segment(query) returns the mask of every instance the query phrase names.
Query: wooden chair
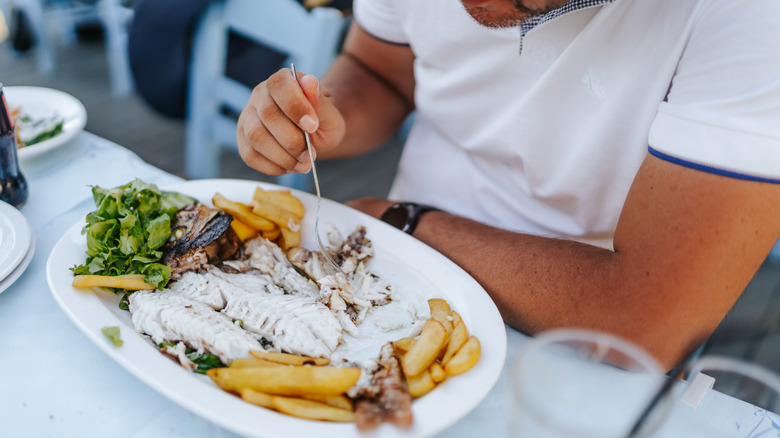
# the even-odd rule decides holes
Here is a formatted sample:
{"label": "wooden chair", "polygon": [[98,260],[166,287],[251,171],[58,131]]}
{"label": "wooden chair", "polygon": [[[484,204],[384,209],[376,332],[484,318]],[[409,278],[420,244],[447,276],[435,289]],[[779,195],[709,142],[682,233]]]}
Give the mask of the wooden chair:
{"label": "wooden chair", "polygon": [[[223,147],[237,151],[236,136],[237,122],[235,116],[243,109],[251,93],[250,88],[226,76],[226,58],[229,32],[234,32],[243,37],[289,55],[282,67],[294,62],[298,70],[321,77],[335,58],[347,20],[339,10],[322,6],[309,11],[294,0],[223,0],[212,4],[197,27],[194,37],[189,84],[185,155],[185,170],[191,178],[218,177],[220,153]],[[280,184],[301,189],[308,189],[308,175],[288,174],[278,178]]]}

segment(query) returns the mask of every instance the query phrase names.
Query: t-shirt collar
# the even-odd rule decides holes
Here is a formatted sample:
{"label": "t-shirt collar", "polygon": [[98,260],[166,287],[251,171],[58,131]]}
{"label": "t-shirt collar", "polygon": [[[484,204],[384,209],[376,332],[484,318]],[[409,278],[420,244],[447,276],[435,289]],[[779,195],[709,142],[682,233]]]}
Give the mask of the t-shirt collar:
{"label": "t-shirt collar", "polygon": [[531,30],[537,26],[553,20],[567,13],[586,8],[613,2],[615,0],[570,0],[562,6],[545,14],[530,19],[520,25],[521,36],[523,37]]}

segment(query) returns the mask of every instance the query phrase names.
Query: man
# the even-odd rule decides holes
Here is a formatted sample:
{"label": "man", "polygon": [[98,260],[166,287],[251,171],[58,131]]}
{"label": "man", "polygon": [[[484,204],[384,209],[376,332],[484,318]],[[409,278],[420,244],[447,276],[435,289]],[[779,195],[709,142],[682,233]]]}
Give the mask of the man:
{"label": "man", "polygon": [[583,327],[610,332],[643,346],[668,368],[679,362],[709,336],[733,304],[780,235],[780,49],[780,3],[755,0],[364,0],[355,2],[355,19],[342,53],[322,82],[300,73],[296,82],[288,70],[278,72],[257,87],[241,116],[237,135],[241,157],[252,167],[270,175],[310,170],[301,129],[308,131],[319,158],[353,156],[374,147],[394,131],[414,108],[415,118],[389,200],[363,199],[350,204],[374,216],[393,217],[395,200],[438,206],[442,211],[421,208],[413,235],[459,264],[487,289],[508,324],[530,334],[554,327]]}

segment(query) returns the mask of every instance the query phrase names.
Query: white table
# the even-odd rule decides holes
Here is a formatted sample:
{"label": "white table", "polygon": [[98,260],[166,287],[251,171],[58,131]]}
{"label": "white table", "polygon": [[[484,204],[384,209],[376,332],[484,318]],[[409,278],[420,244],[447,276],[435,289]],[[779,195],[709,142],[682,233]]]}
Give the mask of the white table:
{"label": "white table", "polygon": [[[125,183],[136,177],[160,185],[178,182],[179,178],[145,163],[129,150],[89,133],[82,133],[71,142],[36,160],[22,163],[22,169],[30,185],[30,198],[21,210],[33,228],[36,240],[35,255],[30,265],[17,282],[0,295],[0,437],[121,437],[146,438],[178,436],[192,438],[238,436],[191,413],[159,394],[126,371],[90,342],[57,306],[46,284],[45,265],[51,249],[66,230],[93,208],[89,185],[111,187]],[[778,418],[741,402],[710,390],[697,411],[678,403],[657,437],[696,437],[696,430],[690,430],[690,421],[699,417],[711,422],[726,437],[777,436],[758,433],[771,429]],[[501,437],[507,434],[507,419],[512,407],[507,392],[506,365],[504,372],[488,396],[469,414],[453,426],[441,433],[439,437]],[[508,327],[508,365],[528,338]]]}

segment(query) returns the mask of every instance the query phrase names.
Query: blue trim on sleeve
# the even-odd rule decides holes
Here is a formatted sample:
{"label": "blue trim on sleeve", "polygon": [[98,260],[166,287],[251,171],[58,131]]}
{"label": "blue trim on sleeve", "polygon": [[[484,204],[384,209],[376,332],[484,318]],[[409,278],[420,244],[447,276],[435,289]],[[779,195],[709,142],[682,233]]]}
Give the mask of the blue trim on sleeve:
{"label": "blue trim on sleeve", "polygon": [[780,179],[767,178],[744,174],[704,165],[684,160],[668,155],[656,150],[648,145],[648,152],[652,155],[663,160],[686,167],[693,169],[710,173],[744,180],[780,184]]}
{"label": "blue trim on sleeve", "polygon": [[405,47],[410,47],[410,43],[401,43],[388,40],[381,38],[366,30],[366,28],[360,24],[358,20],[354,16],[353,18],[354,23],[358,25],[362,30],[373,38],[381,42],[396,46]]}

